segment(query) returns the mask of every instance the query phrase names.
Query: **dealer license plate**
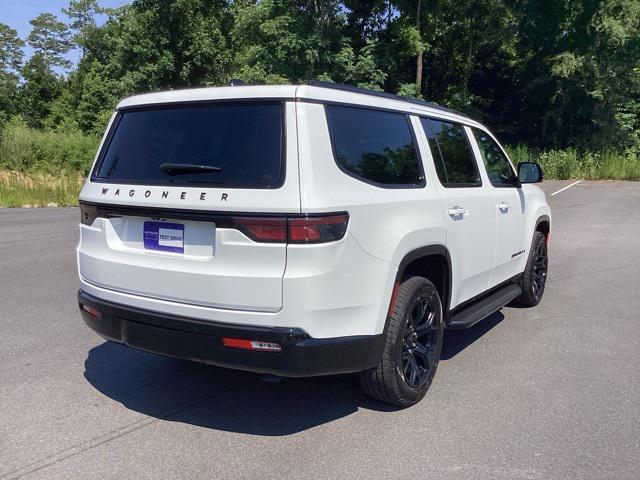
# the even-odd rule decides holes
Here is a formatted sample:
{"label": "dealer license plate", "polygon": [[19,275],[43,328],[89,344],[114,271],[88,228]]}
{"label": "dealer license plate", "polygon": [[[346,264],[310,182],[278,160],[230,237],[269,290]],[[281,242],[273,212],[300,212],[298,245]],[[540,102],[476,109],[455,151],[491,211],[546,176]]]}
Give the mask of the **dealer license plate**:
{"label": "dealer license plate", "polygon": [[143,229],[144,247],[148,250],[163,251],[184,254],[184,225],[175,223],[157,222],[145,221]]}

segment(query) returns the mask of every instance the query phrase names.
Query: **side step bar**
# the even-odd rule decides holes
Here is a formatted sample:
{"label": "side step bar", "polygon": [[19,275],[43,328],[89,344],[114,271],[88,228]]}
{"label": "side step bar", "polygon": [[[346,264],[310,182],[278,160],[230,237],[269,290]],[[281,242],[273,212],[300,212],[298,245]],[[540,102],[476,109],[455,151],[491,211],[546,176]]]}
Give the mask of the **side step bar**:
{"label": "side step bar", "polygon": [[449,329],[462,329],[470,327],[507,304],[522,293],[521,289],[518,285],[510,284],[499,289],[485,297],[465,307],[460,311],[453,314],[446,325]]}

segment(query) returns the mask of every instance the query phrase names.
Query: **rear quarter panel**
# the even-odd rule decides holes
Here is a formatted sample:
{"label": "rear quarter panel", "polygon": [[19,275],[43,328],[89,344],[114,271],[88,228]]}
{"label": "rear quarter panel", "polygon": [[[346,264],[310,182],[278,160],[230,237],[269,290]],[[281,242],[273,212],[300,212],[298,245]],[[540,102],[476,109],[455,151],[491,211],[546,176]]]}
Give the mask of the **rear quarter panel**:
{"label": "rear quarter panel", "polygon": [[[367,256],[386,262],[387,268],[374,271],[363,266],[359,272],[348,272],[350,282],[345,281],[343,289],[355,291],[368,285],[381,285],[372,294],[377,296],[376,331],[382,332],[398,267],[404,256],[413,250],[428,245],[446,245],[446,238],[441,201],[435,189],[430,170],[425,168],[426,186],[421,188],[384,188],[369,184],[345,174],[336,166],[323,104],[299,102],[297,108],[299,143],[301,210],[309,213],[333,211],[348,211],[350,215],[348,233]],[[350,264],[349,268],[358,270],[358,266]],[[373,273],[378,278],[370,278]]]}

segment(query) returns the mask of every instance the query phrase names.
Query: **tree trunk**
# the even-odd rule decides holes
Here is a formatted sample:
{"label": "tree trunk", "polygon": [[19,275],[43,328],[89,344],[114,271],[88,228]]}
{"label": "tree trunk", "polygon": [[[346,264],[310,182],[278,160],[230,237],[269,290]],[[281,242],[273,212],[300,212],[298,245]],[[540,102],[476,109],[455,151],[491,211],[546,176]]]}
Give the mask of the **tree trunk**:
{"label": "tree trunk", "polygon": [[[423,65],[423,50],[421,45],[419,50],[417,58],[416,71],[416,92],[417,98],[421,96],[422,75]],[[422,0],[418,0],[417,4],[416,21],[416,27],[421,40],[421,24],[420,20],[421,10],[421,6]]]}

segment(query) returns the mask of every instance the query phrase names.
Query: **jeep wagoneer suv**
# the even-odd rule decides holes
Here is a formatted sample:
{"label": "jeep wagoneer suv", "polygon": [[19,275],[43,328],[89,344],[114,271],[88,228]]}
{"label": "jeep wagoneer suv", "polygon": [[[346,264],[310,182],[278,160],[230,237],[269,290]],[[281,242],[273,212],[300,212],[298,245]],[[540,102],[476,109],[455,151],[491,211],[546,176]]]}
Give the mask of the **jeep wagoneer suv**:
{"label": "jeep wagoneer suv", "polygon": [[306,376],[358,372],[365,392],[378,399],[405,407],[424,397],[438,366],[444,328],[467,328],[511,301],[530,307],[539,303],[545,288],[550,212],[543,193],[534,183],[543,180],[537,164],[525,163],[514,169],[500,144],[483,125],[463,115],[437,105],[340,85],[317,83],[295,86],[238,86],[152,93],[123,99],[112,118],[80,198],[81,220],[77,258],[81,288],[77,296],[84,321],[103,337],[150,352],[232,368],[289,376]]}

